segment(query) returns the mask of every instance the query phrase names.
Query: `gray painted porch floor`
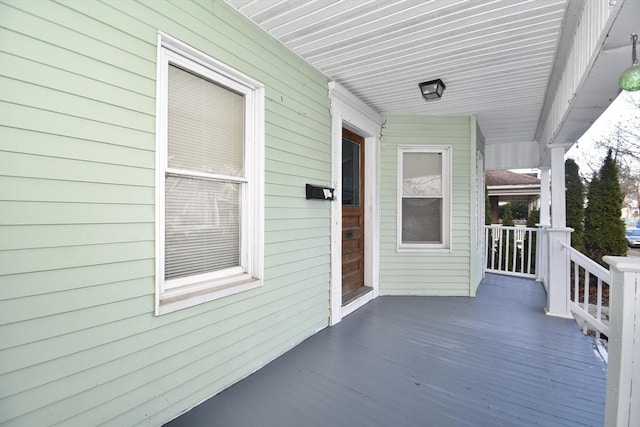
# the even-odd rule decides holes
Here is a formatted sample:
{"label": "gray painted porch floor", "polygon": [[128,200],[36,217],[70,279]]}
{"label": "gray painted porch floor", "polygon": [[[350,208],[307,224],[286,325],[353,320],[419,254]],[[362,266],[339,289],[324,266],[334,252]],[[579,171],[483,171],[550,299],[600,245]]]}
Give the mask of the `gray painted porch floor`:
{"label": "gray painted porch floor", "polygon": [[255,373],[167,424],[171,427],[226,426],[516,426],[603,426],[606,378],[604,367],[592,351],[593,339],[583,336],[575,321],[544,316],[545,292],[541,285],[532,280],[488,274],[479,288],[477,298],[451,297],[379,297],[346,318],[336,326],[324,329]]}

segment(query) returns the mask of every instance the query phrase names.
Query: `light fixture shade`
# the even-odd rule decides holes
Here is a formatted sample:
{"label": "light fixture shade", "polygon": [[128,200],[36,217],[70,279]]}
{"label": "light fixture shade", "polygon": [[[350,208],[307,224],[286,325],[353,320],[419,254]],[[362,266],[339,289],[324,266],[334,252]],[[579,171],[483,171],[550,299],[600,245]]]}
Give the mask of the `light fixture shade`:
{"label": "light fixture shade", "polygon": [[640,65],[633,65],[625,70],[622,74],[619,79],[619,85],[622,90],[629,91],[636,91],[640,90]]}
{"label": "light fixture shade", "polygon": [[619,86],[622,90],[629,91],[636,91],[640,90],[640,64],[638,60],[636,49],[637,47],[638,35],[634,33],[631,34],[632,50],[632,65],[623,72],[619,79]]}
{"label": "light fixture shade", "polygon": [[420,83],[419,82],[419,87],[421,91],[423,97],[427,100],[433,99],[437,99],[441,98],[444,91],[447,88],[441,79],[438,79]]}

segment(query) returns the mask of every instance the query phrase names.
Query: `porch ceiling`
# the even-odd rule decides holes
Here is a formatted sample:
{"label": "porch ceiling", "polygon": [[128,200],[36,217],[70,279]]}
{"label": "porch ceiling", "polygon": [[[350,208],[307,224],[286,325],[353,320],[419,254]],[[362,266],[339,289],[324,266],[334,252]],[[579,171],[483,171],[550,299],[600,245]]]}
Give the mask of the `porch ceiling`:
{"label": "porch ceiling", "polygon": [[[307,61],[381,113],[454,114],[476,115],[487,144],[532,142],[538,138],[542,106],[548,104],[547,88],[555,90],[554,81],[562,71],[583,2],[574,0],[332,0],[310,1],[288,0],[226,0],[229,4]],[[420,95],[417,83],[441,77],[447,86],[443,99],[427,102]],[[589,121],[594,121],[615,93],[605,95],[605,105],[598,99],[599,106],[567,132],[572,135],[586,131]]]}

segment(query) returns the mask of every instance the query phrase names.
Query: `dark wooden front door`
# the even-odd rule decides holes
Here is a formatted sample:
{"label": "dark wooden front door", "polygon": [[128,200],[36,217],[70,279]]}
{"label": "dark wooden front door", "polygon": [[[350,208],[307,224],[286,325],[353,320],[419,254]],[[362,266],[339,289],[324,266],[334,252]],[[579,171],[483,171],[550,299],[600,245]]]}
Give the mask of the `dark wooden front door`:
{"label": "dark wooden front door", "polygon": [[343,305],[358,296],[364,289],[364,164],[364,138],[343,128],[342,149],[342,299]]}

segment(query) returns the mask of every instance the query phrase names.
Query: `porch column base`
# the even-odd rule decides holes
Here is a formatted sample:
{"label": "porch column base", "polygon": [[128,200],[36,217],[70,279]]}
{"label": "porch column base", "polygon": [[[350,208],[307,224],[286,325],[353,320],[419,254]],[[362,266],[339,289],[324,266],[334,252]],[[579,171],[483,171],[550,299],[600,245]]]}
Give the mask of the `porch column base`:
{"label": "porch column base", "polygon": [[543,283],[545,290],[548,290],[548,269],[547,265],[548,259],[547,253],[548,247],[548,239],[547,230],[552,226],[547,223],[537,223],[535,225],[539,228],[538,236],[538,240],[536,254],[536,281]]}
{"label": "porch column base", "polygon": [[574,316],[571,314],[563,314],[552,312],[549,311],[548,308],[545,308],[545,315],[550,316],[568,319],[574,319]]}
{"label": "porch column base", "polygon": [[569,290],[569,282],[570,256],[569,251],[564,248],[562,244],[570,246],[570,236],[573,229],[564,227],[566,228],[546,228],[548,241],[547,284],[547,305],[545,312],[547,315],[564,318],[573,318],[570,311],[569,306],[570,297]]}

